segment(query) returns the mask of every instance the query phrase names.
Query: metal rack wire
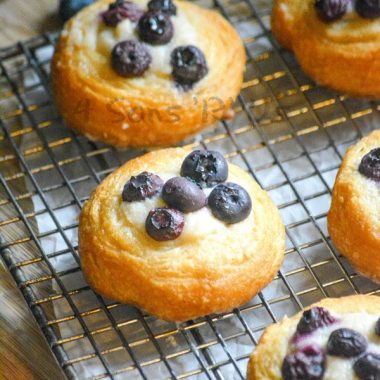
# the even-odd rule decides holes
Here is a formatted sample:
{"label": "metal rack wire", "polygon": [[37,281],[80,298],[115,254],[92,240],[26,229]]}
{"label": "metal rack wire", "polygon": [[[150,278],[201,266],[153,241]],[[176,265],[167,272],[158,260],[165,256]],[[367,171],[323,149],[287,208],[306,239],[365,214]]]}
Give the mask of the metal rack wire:
{"label": "metal rack wire", "polygon": [[49,85],[49,64],[56,36],[45,35],[0,51],[0,200],[1,256],[16,281],[56,357],[68,378],[117,379],[184,379],[244,379],[248,358],[264,328],[286,314],[290,315],[320,298],[356,293],[379,293],[379,286],[356,274],[334,248],[327,234],[326,218],[333,182],[342,157],[347,147],[374,128],[379,121],[379,103],[349,98],[319,87],[303,74],[291,54],[280,49],[269,30],[271,2],[264,0],[215,0],[205,5],[217,9],[236,27],[244,40],[249,59],[243,89],[235,105],[236,119],[219,124],[186,144],[195,148],[199,146],[219,149],[232,161],[246,169],[269,193],[281,211],[287,230],[287,249],[283,267],[273,282],[249,303],[229,313],[207,317],[177,325],[158,320],[131,306],[118,304],[94,294],[82,278],[77,251],[77,217],[81,207],[97,183],[122,163],[143,152],[139,151],[119,151],[105,145],[91,142],[64,127],[52,101]]}

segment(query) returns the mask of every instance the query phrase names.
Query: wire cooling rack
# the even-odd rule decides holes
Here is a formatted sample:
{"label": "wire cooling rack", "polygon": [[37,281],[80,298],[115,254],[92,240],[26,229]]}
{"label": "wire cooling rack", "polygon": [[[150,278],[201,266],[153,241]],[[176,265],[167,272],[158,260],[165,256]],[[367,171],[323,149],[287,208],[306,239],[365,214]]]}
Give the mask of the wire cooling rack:
{"label": "wire cooling rack", "polygon": [[355,293],[378,293],[380,287],[358,275],[334,248],[327,234],[326,219],[334,179],[346,148],[379,124],[379,103],[349,98],[319,87],[302,73],[291,54],[280,49],[270,32],[271,1],[247,0],[216,0],[205,5],[216,8],[237,28],[245,43],[248,59],[243,89],[234,107],[236,116],[234,120],[221,123],[186,144],[194,148],[200,147],[220,150],[233,162],[246,169],[268,192],[279,208],[287,228],[287,249],[282,269],[271,284],[247,304],[229,313],[209,316],[177,325],[159,320],[131,306],[118,304],[94,294],[82,277],[77,252],[77,217],[81,207],[97,184],[122,163],[143,152],[134,150],[119,151],[105,145],[91,142],[64,127],[52,101],[49,85],[49,66],[56,35],[45,35],[0,51],[0,204],[1,252],[3,260],[16,281],[58,361],[68,378],[117,379],[243,379],[245,375],[248,357],[266,326],[326,296],[337,296]]}

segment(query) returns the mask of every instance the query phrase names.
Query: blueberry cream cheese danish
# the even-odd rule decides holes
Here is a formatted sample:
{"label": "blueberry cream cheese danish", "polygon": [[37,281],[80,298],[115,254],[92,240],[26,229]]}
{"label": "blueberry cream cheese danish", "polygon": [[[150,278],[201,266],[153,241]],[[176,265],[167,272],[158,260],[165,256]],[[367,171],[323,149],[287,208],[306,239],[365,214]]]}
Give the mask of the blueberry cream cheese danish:
{"label": "blueberry cream cheese danish", "polygon": [[178,142],[217,121],[232,116],[231,106],[238,94],[242,83],[246,56],[243,44],[234,28],[217,12],[201,8],[191,2],[166,0],[99,0],[81,11],[66,24],[58,42],[52,64],[52,85],[56,103],[67,125],[83,133],[91,139],[103,141],[121,147],[165,146]]}
{"label": "blueberry cream cheese danish", "polygon": [[319,83],[339,91],[357,96],[380,97],[380,2],[376,0],[275,0],[272,16],[272,31],[279,42],[283,47],[293,51],[304,71]]}
{"label": "blueberry cream cheese danish", "polygon": [[253,380],[380,380],[380,297],[359,295],[334,299],[326,299],[291,318],[286,318],[265,330],[256,349],[249,360],[247,379]]}
{"label": "blueberry cream cheese danish", "polygon": [[380,131],[375,131],[350,148],[345,156],[335,182],[332,198],[332,204],[328,216],[328,227],[331,238],[338,249],[354,266],[360,273],[380,283],[380,205],[379,201],[380,189]]}
{"label": "blueberry cream cheese danish", "polygon": [[268,196],[246,172],[232,164],[228,164],[220,153],[213,151],[190,151],[180,148],[174,148],[152,152],[128,162],[109,176],[99,185],[85,205],[80,217],[79,234],[79,250],[83,271],[90,285],[101,294],[121,302],[134,304],[163,319],[174,321],[182,321],[213,313],[227,311],[248,301],[273,279],[283,260],[286,233],[277,209]]}

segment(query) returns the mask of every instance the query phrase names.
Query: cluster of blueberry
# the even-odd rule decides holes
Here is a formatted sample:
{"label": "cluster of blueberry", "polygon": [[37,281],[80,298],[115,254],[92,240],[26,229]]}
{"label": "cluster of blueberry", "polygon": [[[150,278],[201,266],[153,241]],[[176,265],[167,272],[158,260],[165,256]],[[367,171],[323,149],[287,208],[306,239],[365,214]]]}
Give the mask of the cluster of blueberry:
{"label": "cluster of blueberry", "polygon": [[[151,45],[163,45],[168,43],[172,39],[174,32],[174,28],[170,17],[176,15],[177,9],[172,0],[151,0],[148,4],[148,11],[144,11],[136,4],[132,2],[124,0],[118,0],[110,4],[108,10],[102,13],[102,18],[105,24],[110,27],[114,27],[120,22],[127,19],[137,23],[137,33],[141,41]],[[174,49],[171,54],[172,76],[175,82],[185,90],[190,89],[193,85],[204,77],[208,72],[208,67],[203,51],[192,45],[187,46],[180,46]],[[112,66],[116,73],[124,77],[130,77],[141,76],[149,69],[152,59],[151,55],[145,45],[139,41],[135,40],[128,40],[118,43],[113,49],[111,59]]]}
{"label": "cluster of blueberry", "polygon": [[380,181],[380,148],[375,148],[363,157],[359,166],[359,172],[368,178],[378,182]]}
{"label": "cluster of blueberry", "polygon": [[[325,21],[333,21],[342,18],[346,13],[349,7],[350,0],[316,0],[315,6],[320,17]],[[380,2],[376,0],[354,0],[354,7],[357,12],[361,17],[371,19],[380,17]]]}
{"label": "cluster of blueberry", "polygon": [[[228,224],[238,223],[248,217],[252,207],[252,203],[249,195],[245,189],[234,183],[226,182],[228,175],[228,164],[222,155],[215,151],[205,151],[197,150],[189,154],[182,163],[181,176],[169,179],[166,183],[157,175],[147,172],[143,172],[133,177],[125,184],[121,198],[126,202],[141,201],[161,194],[162,198],[168,206],[164,208],[156,208],[150,211],[146,220],[146,230],[149,236],[158,241],[165,241],[177,239],[182,232],[185,223],[184,214],[196,211],[208,205],[211,211],[216,218]],[[213,188],[208,197],[202,189]]]}
{"label": "cluster of blueberry", "polygon": [[[333,331],[330,335],[327,344],[326,350],[314,345],[309,345],[300,349],[294,353],[289,354],[285,357],[282,368],[282,375],[285,380],[322,380],[326,369],[326,354],[342,358],[356,358],[353,367],[356,376],[361,380],[373,380],[380,379],[380,355],[378,354],[367,352],[368,344],[367,339],[361,334],[351,329],[345,328],[340,328]],[[296,342],[306,335],[316,332],[317,329],[331,325],[340,321],[335,318],[324,308],[316,307],[304,312],[302,317],[297,326],[296,332],[293,338],[293,342]],[[380,338],[380,318],[375,327],[375,333]]]}

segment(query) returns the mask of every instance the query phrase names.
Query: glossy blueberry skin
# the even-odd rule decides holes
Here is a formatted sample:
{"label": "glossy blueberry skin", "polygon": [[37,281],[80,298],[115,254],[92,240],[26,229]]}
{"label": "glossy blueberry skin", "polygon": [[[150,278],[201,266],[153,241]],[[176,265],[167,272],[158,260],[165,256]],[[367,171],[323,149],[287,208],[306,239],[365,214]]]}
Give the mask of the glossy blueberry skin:
{"label": "glossy blueberry skin", "polygon": [[336,330],[332,332],[329,338],[327,345],[327,353],[330,355],[342,357],[349,358],[357,356],[361,354],[367,349],[368,343],[365,337],[359,333],[351,329],[346,328],[342,328]]}
{"label": "glossy blueberry skin", "polygon": [[176,15],[177,13],[177,8],[175,4],[174,4],[172,0],[152,0],[148,2],[148,9],[151,11],[160,11],[169,15]]}
{"label": "glossy blueberry skin", "polygon": [[355,8],[357,12],[361,17],[365,18],[372,19],[380,17],[380,1],[378,0],[357,0],[355,4]]}
{"label": "glossy blueberry skin", "polygon": [[181,168],[181,176],[189,178],[198,184],[202,188],[212,187],[225,181],[228,176],[228,164],[222,155],[218,151],[195,150],[188,155],[183,162]]}
{"label": "glossy blueberry skin", "polygon": [[119,75],[126,78],[133,77],[142,76],[149,68],[151,61],[151,57],[148,51],[145,46],[141,43],[137,41],[131,40],[119,42],[113,49],[111,55],[111,62],[113,70]]}
{"label": "glossy blueberry skin", "polygon": [[330,314],[328,310],[321,307],[314,307],[310,309],[305,311],[304,311],[303,315],[300,320],[297,326],[297,334],[307,334],[312,332],[321,327],[327,326],[331,324],[336,322],[336,319]]}
{"label": "glossy blueberry skin", "polygon": [[144,13],[143,9],[142,9],[136,4],[130,1],[124,0],[118,0],[110,4],[108,10],[104,11],[101,15],[103,20],[106,25],[112,27],[116,27],[119,23],[125,19],[128,19],[135,22],[139,20]]}
{"label": "glossy blueberry skin", "polygon": [[148,215],[145,225],[146,231],[151,238],[157,241],[168,241],[177,239],[181,234],[184,227],[185,222],[183,213],[178,210],[174,209],[166,208],[156,208],[151,211]]}
{"label": "glossy blueberry skin", "polygon": [[312,346],[308,346],[297,352],[287,355],[283,361],[282,370],[282,376],[284,380],[322,380],[325,372],[326,364],[326,357],[324,353],[320,348]]}
{"label": "glossy blueberry skin", "polygon": [[208,67],[205,56],[201,50],[195,46],[191,45],[186,46],[181,46],[174,49],[171,54],[172,75],[175,82],[185,90],[188,90],[192,88],[194,84],[198,82],[208,74]]}
{"label": "glossy blueberry skin", "polygon": [[163,45],[168,43],[172,39],[174,31],[173,25],[170,19],[169,15],[159,11],[148,11],[141,17],[138,23],[138,33],[141,40],[149,44],[154,45]]}
{"label": "glossy blueberry skin", "polygon": [[365,155],[362,159],[358,169],[361,174],[372,180],[380,182],[380,148],[375,148]]}
{"label": "glossy blueberry skin", "polygon": [[372,353],[366,353],[357,360],[354,365],[354,371],[360,380],[380,380],[380,355]]}
{"label": "glossy blueberry skin", "polygon": [[235,183],[227,182],[227,183],[216,186],[210,194],[208,200],[208,205],[215,217],[227,224],[235,224],[247,218],[251,211],[252,207],[251,198],[245,189]]}
{"label": "glossy blueberry skin", "polygon": [[162,193],[162,198],[170,207],[175,208],[185,213],[193,212],[198,210],[204,207],[207,202],[207,198],[204,192],[193,182],[183,177],[174,177],[166,182],[163,188]]}
{"label": "glossy blueberry skin", "polygon": [[125,184],[122,195],[122,199],[127,202],[140,201],[150,198],[161,192],[164,182],[160,177],[152,173],[147,172],[143,172],[136,176],[132,176],[129,181]]}
{"label": "glossy blueberry skin", "polygon": [[319,17],[324,21],[328,22],[337,20],[343,17],[346,13],[348,8],[349,0],[315,0],[315,7]]}
{"label": "glossy blueberry skin", "polygon": [[95,0],[62,0],[60,1],[59,10],[59,16],[62,21],[65,22],[69,19],[86,6],[90,5],[90,4],[94,3]]}

